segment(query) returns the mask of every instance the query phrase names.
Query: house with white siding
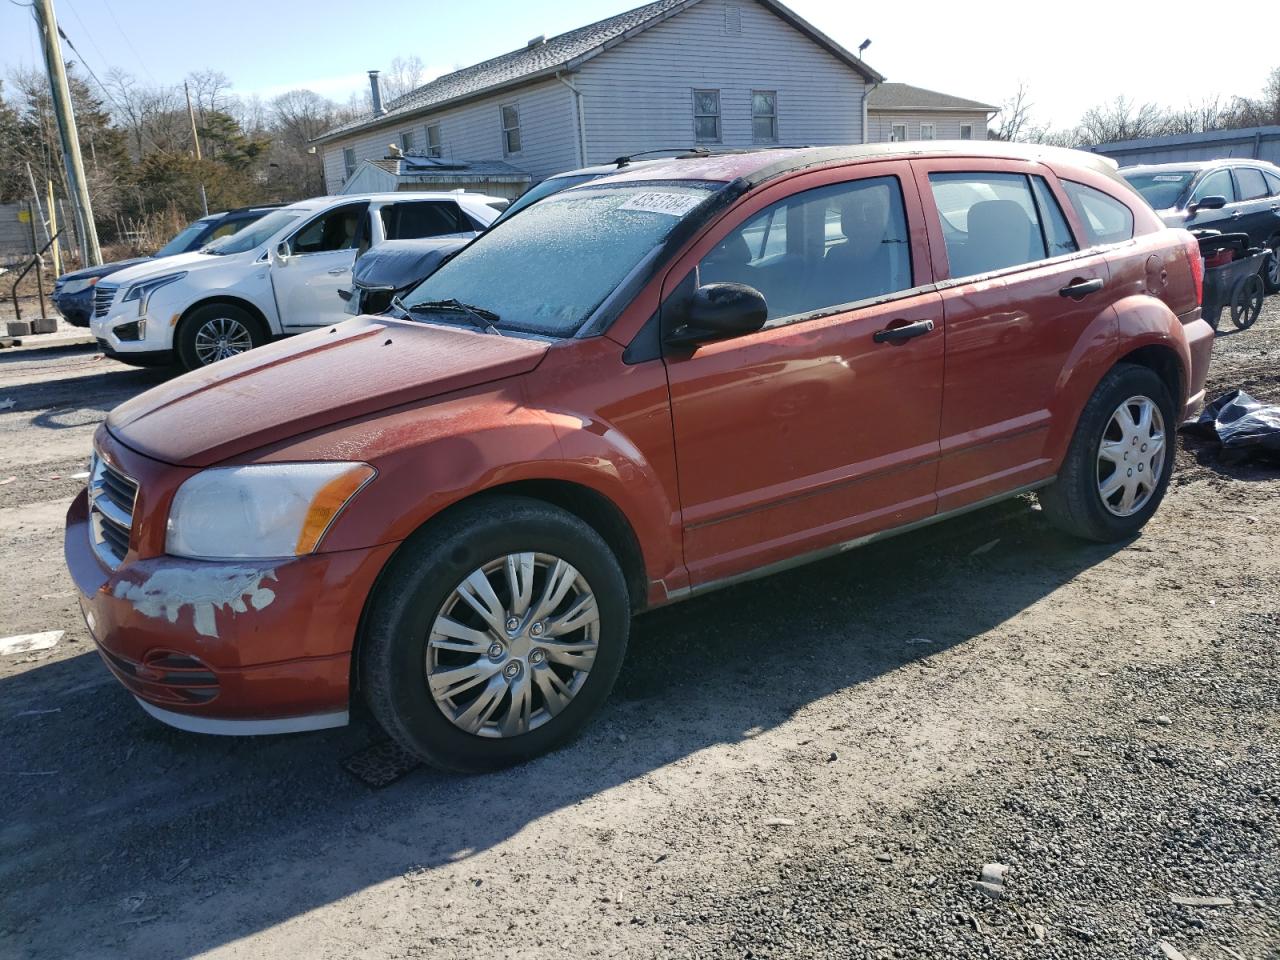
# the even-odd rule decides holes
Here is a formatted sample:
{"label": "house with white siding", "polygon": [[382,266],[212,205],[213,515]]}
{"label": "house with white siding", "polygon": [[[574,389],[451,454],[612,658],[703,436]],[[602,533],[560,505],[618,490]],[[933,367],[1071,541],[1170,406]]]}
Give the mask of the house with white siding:
{"label": "house with white siding", "polygon": [[866,91],[884,79],[864,62],[776,0],[659,0],[550,39],[538,37],[519,49],[441,77],[383,105],[375,92],[375,113],[330,130],[315,142],[322,151],[327,191],[337,193],[365,167],[402,154],[437,161],[441,167],[499,161],[537,181],[555,173],[644,151],[702,146],[717,149],[780,145],[822,145],[864,142]]}
{"label": "house with white siding", "polygon": [[991,105],[897,82],[884,82],[870,92],[867,99],[868,142],[888,142],[893,141],[987,139],[989,119],[1000,110]]}

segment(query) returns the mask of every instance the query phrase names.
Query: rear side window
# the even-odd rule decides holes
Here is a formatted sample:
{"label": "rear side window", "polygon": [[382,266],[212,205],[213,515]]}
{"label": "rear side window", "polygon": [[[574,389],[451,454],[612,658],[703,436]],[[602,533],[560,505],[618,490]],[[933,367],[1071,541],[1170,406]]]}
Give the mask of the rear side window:
{"label": "rear side window", "polygon": [[1096,246],[1117,243],[1131,239],[1134,233],[1134,220],[1132,210],[1122,202],[1100,190],[1064,179],[1061,184],[1085,229],[1089,246]]}
{"label": "rear side window", "polygon": [[1040,217],[1040,222],[1050,258],[1078,251],[1079,247],[1075,240],[1061,208],[1044,178],[1032,175],[1031,181]]}
{"label": "rear side window", "polygon": [[1280,175],[1275,175],[1269,172],[1265,172],[1265,177],[1271,194],[1275,196],[1280,196]]}
{"label": "rear side window", "polygon": [[420,201],[389,204],[380,210],[386,239],[416,239],[455,233],[473,231],[475,227],[469,218],[465,217],[455,202]]}
{"label": "rear side window", "polygon": [[1239,198],[1246,201],[1267,197],[1269,192],[1263,172],[1255,168],[1240,167],[1235,169],[1236,180],[1239,188]]}
{"label": "rear side window", "polygon": [[1208,196],[1223,196],[1229,204],[1237,200],[1233,182],[1229,170],[1223,169],[1208,174],[1195,189],[1191,199],[1192,203]]}
{"label": "rear side window", "polygon": [[725,237],[698,265],[698,284],[729,282],[746,284],[760,291],[766,299],[769,321],[805,315],[906,290],[912,286],[912,270],[902,191],[897,177],[879,177],[827,186],[798,193],[762,210]]}
{"label": "rear side window", "polygon": [[952,278],[974,276],[1045,259],[1049,256],[1046,235],[1054,235],[1059,243],[1065,242],[1055,225],[1044,225],[1027,175],[989,172],[961,173],[932,173],[929,178],[940,220]]}

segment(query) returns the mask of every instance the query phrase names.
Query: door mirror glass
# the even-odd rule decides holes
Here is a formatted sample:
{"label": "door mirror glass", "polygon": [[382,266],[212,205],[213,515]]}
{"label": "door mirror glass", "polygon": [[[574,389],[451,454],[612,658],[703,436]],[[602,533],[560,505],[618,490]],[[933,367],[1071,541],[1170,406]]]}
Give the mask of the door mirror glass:
{"label": "door mirror glass", "polygon": [[288,240],[279,242],[275,249],[275,258],[278,265],[283,266],[287,264],[291,255],[291,250]]}
{"label": "door mirror glass", "polygon": [[1226,197],[1221,195],[1210,195],[1198,199],[1190,205],[1190,211],[1194,213],[1200,210],[1213,210],[1222,209],[1227,203]]}
{"label": "door mirror glass", "polygon": [[667,343],[673,345],[690,345],[722,339],[759,330],[765,323],[768,313],[765,297],[757,290],[742,283],[723,282],[704,285],[695,290],[685,310],[685,322],[674,330],[667,338]]}

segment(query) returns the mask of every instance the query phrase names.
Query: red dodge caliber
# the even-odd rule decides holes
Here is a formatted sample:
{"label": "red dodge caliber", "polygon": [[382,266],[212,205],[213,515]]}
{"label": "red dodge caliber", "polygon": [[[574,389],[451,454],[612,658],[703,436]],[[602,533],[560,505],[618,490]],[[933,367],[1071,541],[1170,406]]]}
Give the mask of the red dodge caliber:
{"label": "red dodge caliber", "polygon": [[1131,537],[1155,512],[1169,482],[1177,423],[1200,404],[1213,335],[1200,316],[1201,259],[1189,233],[1168,229],[1102,158],[1060,150],[967,142],[764,151],[648,163],[546,198],[481,237],[418,286],[390,316],[360,317],[187,374],[118,407],[97,434],[91,481],[69,511],[64,549],[90,630],[108,667],[152,716],[182,729],[212,733],[281,733],[343,724],[356,694],[403,747],[441,767],[485,770],[545,752],[581,729],[619,674],[634,613],[1036,489],[1048,521],[1095,541]]}

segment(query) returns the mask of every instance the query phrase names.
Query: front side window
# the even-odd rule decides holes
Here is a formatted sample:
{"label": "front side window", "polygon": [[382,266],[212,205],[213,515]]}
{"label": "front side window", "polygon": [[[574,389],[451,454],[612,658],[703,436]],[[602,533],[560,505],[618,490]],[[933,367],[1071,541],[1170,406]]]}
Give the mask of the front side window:
{"label": "front side window", "polygon": [[1234,170],[1239,190],[1239,198],[1245,201],[1263,198],[1270,194],[1262,171],[1255,168],[1245,167],[1239,167]]}
{"label": "front side window", "polygon": [[187,252],[196,249],[209,239],[204,235],[210,225],[210,221],[198,220],[184,228],[153,255],[157,257],[165,257]]}
{"label": "front side window", "polygon": [[290,240],[290,252],[297,255],[331,252],[356,248],[361,217],[367,208],[367,202],[340,206],[316,218],[296,232]]}
{"label": "front side window", "polygon": [[283,209],[268,214],[235,234],[215,241],[203,248],[202,252],[223,255],[246,252],[264,243],[279,233],[295,221],[302,215],[299,211]]}
{"label": "front side window", "polygon": [[1039,215],[1039,220],[1050,259],[1051,258],[1079,251],[1079,247],[1071,232],[1063,211],[1044,178],[1039,176],[1030,176]]}
{"label": "front side window", "polygon": [[1085,228],[1090,246],[1095,246],[1122,242],[1134,236],[1134,220],[1132,210],[1122,202],[1099,190],[1072,181],[1062,180],[1062,186]]}
{"label": "front side window", "polygon": [[343,158],[345,178],[348,179],[354,174],[356,167],[356,160],[354,148],[343,148]]}
{"label": "front side window", "polygon": [[699,142],[719,142],[721,137],[720,90],[693,90],[694,129],[695,140]]}
{"label": "front side window", "polygon": [[413,317],[473,326],[476,320],[456,310],[421,307],[425,303],[453,298],[498,314],[497,328],[558,337],[570,336],[579,330],[631,272],[656,253],[674,228],[724,184],[683,183],[675,184],[640,184],[580,187],[549,196],[487,231],[403,298]]}
{"label": "front side window", "polygon": [[1266,171],[1265,176],[1271,196],[1280,196],[1280,174],[1273,174]]}
{"label": "front side window", "polygon": [[380,212],[386,239],[398,240],[423,238],[472,231],[473,227],[470,221],[464,217],[456,203],[436,201],[411,201],[385,205]]}
{"label": "front side window", "polygon": [[225,220],[216,227],[208,236],[207,241],[219,239],[225,236],[229,236],[234,234],[252,221],[250,218],[236,218]]}
{"label": "front side window", "polygon": [[930,173],[929,179],[942,230],[952,278],[974,276],[1046,259],[1049,255],[1045,232],[1029,178],[1022,174],[975,172],[971,173]]}
{"label": "front side window", "polygon": [[936,129],[934,123],[921,123],[920,128],[920,140],[932,140],[936,139]]}
{"label": "front side window", "polygon": [[776,91],[752,91],[752,110],[753,142],[762,143],[771,143],[778,141],[777,114],[777,102]]}
{"label": "front side window", "polygon": [[426,127],[426,156],[433,158],[441,158],[443,154],[442,147],[442,142],[441,129],[439,124],[433,124]]}
{"label": "front side window", "polygon": [[522,149],[522,143],[518,108],[514,103],[500,107],[503,136],[504,153],[509,155],[520,153]]}
{"label": "front side window", "polygon": [[412,130],[405,131],[400,134],[400,145],[402,152],[407,155],[413,152],[415,147],[414,140],[414,134]]}
{"label": "front side window", "polygon": [[907,139],[907,123],[893,123],[891,129],[891,142],[905,142]]}
{"label": "front side window", "polygon": [[960,127],[960,140],[971,140],[973,137],[973,126],[970,124],[962,124]]}
{"label": "front side window", "polygon": [[1209,196],[1223,196],[1228,204],[1236,202],[1237,198],[1234,185],[1229,170],[1223,169],[1212,172],[1204,177],[1197,186],[1191,198],[1191,202],[1195,202]]}
{"label": "front side window", "polygon": [[800,193],[765,208],[725,237],[697,266],[697,284],[725,282],[746,284],[762,292],[768,305],[768,322],[810,314],[898,292],[912,287],[912,268],[901,187],[896,177],[881,177],[821,187]]}

